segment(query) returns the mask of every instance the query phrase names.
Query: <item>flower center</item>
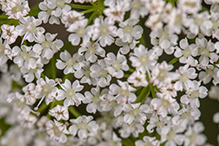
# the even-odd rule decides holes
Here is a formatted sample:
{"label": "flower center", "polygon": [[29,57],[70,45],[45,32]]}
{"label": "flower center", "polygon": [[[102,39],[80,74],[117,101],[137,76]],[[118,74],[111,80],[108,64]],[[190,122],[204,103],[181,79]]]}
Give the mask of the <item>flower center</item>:
{"label": "flower center", "polygon": [[0,54],[6,54],[4,53],[5,49],[6,49],[4,44],[0,44]]}
{"label": "flower center", "polygon": [[108,146],[117,146],[117,143],[111,139],[110,138],[107,142]]}
{"label": "flower center", "polygon": [[102,68],[99,72],[100,76],[105,77],[106,79],[107,75],[107,71],[103,69]]}
{"label": "flower center", "polygon": [[57,7],[62,8],[64,8],[65,4],[65,0],[56,0],[56,3]]}
{"label": "flower center", "polygon": [[83,27],[79,27],[76,32],[76,35],[80,37],[83,37],[86,33],[87,32],[85,28]]}
{"label": "flower center", "polygon": [[131,93],[130,92],[129,90],[124,90],[120,88],[119,93],[119,94],[123,96],[127,96]]}
{"label": "flower center", "polygon": [[96,48],[91,46],[89,46],[87,52],[90,54],[95,54],[96,50]]}
{"label": "flower center", "polygon": [[100,102],[102,100],[99,99],[99,95],[94,96],[92,98],[92,102],[96,104]]}
{"label": "flower center", "polygon": [[141,110],[137,108],[138,109],[134,109],[130,111],[130,114],[135,117],[141,112]]}
{"label": "flower center", "polygon": [[71,88],[72,89],[68,89],[65,94],[66,99],[67,98],[71,98],[75,95],[76,91],[75,90]]}
{"label": "flower center", "polygon": [[65,62],[67,63],[65,63],[67,67],[72,67],[76,62],[77,61],[73,58],[71,58],[67,61]]}
{"label": "flower center", "polygon": [[167,137],[168,140],[171,141],[175,138],[176,134],[175,131],[172,130],[168,132]]}
{"label": "flower center", "polygon": [[22,51],[20,54],[23,59],[25,60],[29,60],[31,57],[27,51]]}
{"label": "flower center", "polygon": [[194,19],[194,23],[199,26],[201,26],[203,24],[204,20],[201,18],[195,17]]}
{"label": "flower center", "polygon": [[104,24],[100,26],[100,35],[103,36],[108,36],[109,34],[109,30],[107,25]]}
{"label": "flower center", "polygon": [[149,142],[147,142],[143,145],[146,146],[155,146],[153,145]]}
{"label": "flower center", "polygon": [[212,77],[214,75],[214,71],[210,69],[207,69],[206,71],[206,75]]}
{"label": "flower center", "polygon": [[156,122],[156,126],[159,128],[160,128],[164,127],[165,123],[162,121],[158,121],[160,122]]}
{"label": "flower center", "polygon": [[148,65],[149,61],[147,56],[148,55],[144,54],[140,56],[139,59],[142,65],[144,66]]}
{"label": "flower center", "polygon": [[175,16],[175,19],[174,24],[177,25],[181,24],[182,20],[182,16],[179,14]]}
{"label": "flower center", "polygon": [[191,112],[185,112],[187,113],[183,113],[181,116],[182,119],[189,119],[191,115]]}
{"label": "flower center", "polygon": [[200,48],[199,53],[200,51],[200,55],[207,56],[209,56],[209,49],[205,48]]}
{"label": "flower center", "polygon": [[84,122],[81,122],[77,124],[78,128],[81,129],[87,129],[88,128],[88,124]]}
{"label": "flower center", "polygon": [[192,133],[189,137],[191,143],[194,143],[195,142],[197,138],[197,134],[196,133]]}
{"label": "flower center", "polygon": [[167,32],[163,30],[162,30],[161,34],[161,38],[165,40],[166,40],[170,37],[169,36],[168,32]]}
{"label": "flower center", "polygon": [[22,12],[24,7],[21,5],[17,5],[16,7],[12,8],[12,13],[14,14],[18,12]]}
{"label": "flower center", "polygon": [[183,50],[182,53],[185,58],[189,58],[187,57],[191,56],[191,50],[188,48],[187,48]]}
{"label": "flower center", "polygon": [[169,108],[171,104],[170,103],[168,100],[162,99],[161,98],[161,103],[163,107],[168,108]]}
{"label": "flower center", "polygon": [[164,80],[166,78],[167,74],[167,70],[163,69],[160,69],[159,73],[157,78],[159,78],[157,79],[161,81]]}
{"label": "flower center", "polygon": [[45,48],[51,48],[52,44],[52,41],[43,41],[42,43],[42,47]]}
{"label": "flower center", "polygon": [[113,61],[112,66],[114,69],[118,71],[121,70],[122,65],[121,64],[118,60],[114,60],[116,61]]}
{"label": "flower center", "polygon": [[199,92],[200,91],[196,90],[191,93],[190,97],[194,99],[199,97]]}
{"label": "flower center", "polygon": [[36,30],[36,26],[31,23],[28,25],[26,25],[26,30],[31,33],[34,33]]}
{"label": "flower center", "polygon": [[184,73],[180,75],[182,76],[179,77],[179,81],[182,82],[184,82],[188,80],[189,78],[189,76],[187,72]]}
{"label": "flower center", "polygon": [[123,27],[123,31],[126,33],[131,33],[133,30],[133,26],[129,25],[127,25]]}
{"label": "flower center", "polygon": [[131,3],[131,7],[134,9],[140,9],[142,7],[142,3],[140,1],[136,0]]}
{"label": "flower center", "polygon": [[47,96],[52,90],[52,89],[51,85],[47,84],[45,84],[42,89],[43,94]]}

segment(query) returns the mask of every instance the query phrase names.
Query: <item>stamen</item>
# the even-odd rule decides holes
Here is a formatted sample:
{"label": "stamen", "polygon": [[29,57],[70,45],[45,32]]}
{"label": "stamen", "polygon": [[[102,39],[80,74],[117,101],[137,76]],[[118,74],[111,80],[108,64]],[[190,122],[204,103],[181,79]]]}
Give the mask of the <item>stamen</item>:
{"label": "stamen", "polygon": [[39,102],[35,108],[34,106],[34,110],[37,111],[40,105],[44,99],[45,96],[43,96]]}

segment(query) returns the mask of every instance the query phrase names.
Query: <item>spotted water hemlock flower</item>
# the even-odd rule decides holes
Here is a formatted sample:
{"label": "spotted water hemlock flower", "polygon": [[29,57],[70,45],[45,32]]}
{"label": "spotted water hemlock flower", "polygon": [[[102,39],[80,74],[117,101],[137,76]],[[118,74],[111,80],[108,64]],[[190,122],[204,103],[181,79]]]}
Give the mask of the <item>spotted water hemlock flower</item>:
{"label": "spotted water hemlock flower", "polygon": [[186,137],[184,143],[185,146],[194,145],[203,145],[206,141],[207,139],[205,135],[204,135],[200,133],[204,130],[204,126],[201,122],[198,122],[194,123],[194,125],[190,126],[185,133]]}
{"label": "spotted water hemlock flower", "polygon": [[62,60],[57,59],[56,66],[58,69],[63,70],[64,68],[64,74],[75,73],[75,72],[80,70],[82,66],[82,64],[80,63],[83,59],[83,56],[76,53],[77,54],[73,54],[72,58],[71,55],[68,51],[64,50],[66,51],[60,53],[60,57]]}
{"label": "spotted water hemlock flower", "polygon": [[61,100],[65,99],[63,104],[65,108],[66,107],[67,107],[71,105],[75,105],[76,103],[76,106],[80,105],[82,100],[84,99],[84,97],[81,93],[77,93],[82,90],[84,86],[80,84],[78,80],[75,80],[71,85],[71,83],[67,78],[63,84],[61,84],[61,86],[64,91],[60,91],[58,96],[56,98],[57,100]]}
{"label": "spotted water hemlock flower", "polygon": [[47,0],[48,4],[48,8],[51,9],[52,9],[51,14],[55,16],[55,17],[59,17],[61,16],[63,12],[68,11],[72,10],[70,9],[72,8],[68,5],[67,4],[71,3],[72,0]]}
{"label": "spotted water hemlock flower", "polygon": [[22,45],[20,49],[18,46],[13,47],[12,51],[13,55],[15,58],[13,59],[14,63],[15,63],[19,66],[17,67],[21,67],[23,66],[29,70],[31,69],[35,69],[37,66],[37,58],[35,57],[39,57],[33,52],[32,47],[33,46],[28,46]]}
{"label": "spotted water hemlock flower", "polygon": [[29,6],[28,1],[24,0],[9,0],[11,1],[7,1],[7,6],[5,10],[4,10],[9,17],[7,18],[12,19],[18,19],[22,18],[22,17],[27,15],[30,10]]}
{"label": "spotted water hemlock flower", "polygon": [[68,120],[69,119],[69,115],[67,107],[62,106],[58,105],[57,106],[50,110],[49,113],[51,116],[55,117],[58,121],[62,119],[64,120]]}
{"label": "spotted water hemlock flower", "polygon": [[103,19],[103,17],[99,17],[101,18],[97,18],[94,20],[94,24],[92,30],[92,40],[95,40],[100,43],[100,45],[104,47],[108,45],[111,45],[113,43],[114,39],[115,38],[112,38],[117,36],[116,28],[117,29],[114,25],[115,22],[111,20],[108,18]]}
{"label": "spotted water hemlock flower", "polygon": [[153,68],[150,81],[151,82],[155,85],[162,86],[162,84],[168,83],[172,81],[173,80],[174,80],[178,79],[179,75],[179,74],[172,72],[168,72],[173,69],[173,65],[168,65],[165,61],[163,62],[160,64],[161,63],[157,63],[155,67]]}
{"label": "spotted water hemlock flower", "polygon": [[64,27],[70,27],[72,24],[73,29],[74,28],[74,24],[75,22],[84,20],[84,18],[83,14],[78,12],[74,10],[70,10],[72,11],[67,11],[63,12],[61,19],[62,23],[66,26]]}
{"label": "spotted water hemlock flower", "polygon": [[102,132],[103,138],[105,142],[101,142],[96,146],[122,146],[121,141],[121,139],[115,134],[117,133],[115,133],[110,130],[106,130],[106,132],[105,130],[103,134]]}
{"label": "spotted water hemlock flower", "polygon": [[162,116],[163,117],[167,116],[167,114],[175,114],[177,113],[179,108],[179,104],[176,101],[176,99],[170,98],[167,96],[163,96],[165,97],[157,98],[152,99],[150,105],[152,109],[156,111],[157,114]]}
{"label": "spotted water hemlock flower", "polygon": [[193,81],[193,84],[190,84],[186,89],[186,95],[183,95],[180,99],[181,102],[185,104],[189,104],[189,102],[192,108],[196,108],[200,106],[200,103],[199,98],[205,98],[207,95],[207,91],[208,91],[206,87],[202,86],[200,86],[201,82],[199,81],[200,82],[196,81]]}
{"label": "spotted water hemlock flower", "polygon": [[107,70],[106,69],[107,66],[105,61],[103,60],[98,60],[98,63],[97,64],[93,64],[90,68],[91,73],[90,74],[91,77],[96,79],[97,80],[97,84],[96,85],[101,87],[105,87],[109,85],[112,78],[111,75],[109,75]]}
{"label": "spotted water hemlock flower", "polygon": [[68,37],[68,39],[71,43],[72,45],[77,46],[80,42],[82,38],[82,42],[81,45],[86,44],[90,41],[91,33],[91,26],[87,27],[88,19],[83,19],[85,20],[78,21],[71,25],[70,26],[67,30],[67,31],[72,32]]}
{"label": "spotted water hemlock flower", "polygon": [[118,102],[119,103],[123,104],[127,102],[130,103],[134,102],[136,99],[137,98],[135,94],[134,93],[130,93],[136,91],[136,89],[132,87],[127,83],[129,82],[123,82],[119,80],[117,81],[119,85],[119,86],[115,84],[111,84],[109,88],[109,94],[114,95],[115,95],[115,97]]}
{"label": "spotted water hemlock flower", "polygon": [[46,97],[45,101],[47,105],[54,100],[56,89],[57,91],[57,87],[54,86],[56,85],[54,80],[52,79],[47,78],[49,77],[45,77],[45,81],[43,78],[38,79],[37,82],[36,88],[37,92],[36,96],[39,100],[40,97],[41,99],[36,108],[35,109],[37,110],[39,105],[40,105],[44,98]]}
{"label": "spotted water hemlock flower", "polygon": [[187,38],[180,40],[180,43],[179,44],[181,48],[177,47],[175,52],[174,55],[175,57],[180,58],[179,61],[181,63],[188,64],[192,66],[196,66],[198,62],[198,61],[193,58],[194,56],[195,58],[198,54],[198,50],[196,45],[194,44],[189,45],[188,42]]}
{"label": "spotted water hemlock flower", "polygon": [[108,53],[106,58],[104,58],[105,61],[108,67],[107,68],[108,72],[114,77],[118,78],[122,78],[124,75],[123,69],[125,71],[129,70],[128,69],[127,61],[125,57],[126,56],[124,56],[119,53],[118,52],[116,57],[113,53]]}
{"label": "spotted water hemlock flower", "polygon": [[129,58],[132,63],[132,66],[135,67],[137,67],[135,68],[143,73],[145,73],[154,67],[155,63],[156,63],[155,58],[156,60],[156,55],[154,55],[154,51],[153,50],[149,50],[142,45],[140,44],[138,48],[137,46],[134,50],[134,53],[130,55],[132,56]]}
{"label": "spotted water hemlock flower", "polygon": [[54,119],[54,123],[52,120],[48,120],[50,121],[46,122],[46,130],[50,137],[52,139],[61,143],[65,143],[67,140],[67,136],[64,134],[69,134],[69,132],[67,130],[65,125],[55,120]]}
{"label": "spotted water hemlock flower", "polygon": [[209,93],[209,97],[213,99],[215,99],[219,101],[219,96],[217,92],[219,89],[219,87],[217,86],[211,86]]}
{"label": "spotted water hemlock flower", "polygon": [[204,84],[205,84],[209,83],[212,79],[213,78],[212,84],[213,83],[215,85],[219,83],[219,79],[218,72],[219,72],[218,68],[215,68],[211,65],[206,65],[208,66],[204,67],[204,71],[201,71],[199,74],[199,78],[201,82],[202,80]]}
{"label": "spotted water hemlock flower", "polygon": [[159,140],[155,140],[157,139],[155,137],[151,137],[145,136],[143,137],[143,141],[141,140],[137,140],[135,143],[136,146],[141,146],[145,145],[148,146],[146,145],[153,146],[159,146],[160,144]]}
{"label": "spotted water hemlock flower", "polygon": [[91,92],[87,91],[83,94],[85,94],[85,98],[81,101],[84,103],[89,105],[86,106],[86,111],[90,113],[96,113],[97,109],[98,111],[102,111],[102,109],[100,105],[101,99],[100,97],[103,96],[108,93],[108,89],[103,89],[101,92],[99,87],[95,87],[97,88],[93,88],[92,87]]}
{"label": "spotted water hemlock flower", "polygon": [[81,55],[85,54],[83,55],[85,55],[85,59],[90,62],[93,63],[97,61],[98,56],[105,57],[105,50],[101,47],[100,46],[98,43],[94,43],[88,42],[86,44],[82,45],[83,46],[79,48],[78,53]]}
{"label": "spotted water hemlock flower", "polygon": [[180,9],[185,12],[189,14],[194,14],[198,13],[199,10],[201,10],[201,0],[182,0],[178,2],[179,9]]}
{"label": "spotted water hemlock flower", "polygon": [[118,52],[122,53],[120,54],[124,54],[124,55],[129,53],[132,48],[133,50],[138,42],[139,44],[139,41],[134,40],[133,39],[131,43],[126,43],[128,42],[124,43],[120,38],[117,38],[115,42],[116,45],[120,47],[121,47]]}
{"label": "spotted water hemlock flower", "polygon": [[[150,34],[151,39],[151,43],[158,46],[166,52],[164,53],[171,54],[175,51],[174,50],[173,46],[177,45],[177,41],[178,39],[177,35],[174,34],[172,30],[167,27],[163,27],[165,28],[156,31],[152,31]],[[161,49],[160,51],[162,51]]]}
{"label": "spotted water hemlock flower", "polygon": [[24,40],[28,40],[30,42],[37,41],[39,36],[40,35],[44,33],[45,31],[46,30],[42,27],[36,27],[39,26],[41,24],[41,20],[40,19],[36,19],[32,16],[33,17],[28,16],[26,17],[21,17],[19,20],[20,23],[17,27],[16,25],[16,29],[18,32],[19,36],[24,36],[22,40],[22,44],[23,44]]}
{"label": "spotted water hemlock flower", "polygon": [[1,37],[0,40],[0,67],[4,65],[5,65],[5,63],[9,60],[7,59],[12,59],[12,53],[11,48],[7,42],[8,41],[4,41],[4,43]]}
{"label": "spotted water hemlock flower", "polygon": [[130,18],[139,19],[139,17],[143,17],[147,15],[148,14],[148,10],[147,10],[145,5],[146,5],[145,1],[141,0],[133,0],[130,4],[131,13],[130,14]]}
{"label": "spotted water hemlock flower", "polygon": [[36,44],[34,48],[35,52],[42,52],[41,55],[41,57],[46,59],[48,60],[52,58],[54,54],[60,50],[63,46],[64,44],[62,40],[58,39],[54,40],[57,35],[58,35],[57,33],[55,34],[46,33],[45,35],[40,35],[38,40],[35,42],[37,42],[41,45]]}
{"label": "spotted water hemlock flower", "polygon": [[181,91],[187,87],[190,85],[188,84],[192,84],[192,81],[189,79],[195,79],[197,77],[197,73],[195,73],[195,69],[193,68],[189,68],[189,66],[187,63],[186,65],[182,67],[182,66],[179,68],[177,72],[181,73],[180,74],[178,81],[174,84],[174,88],[179,91],[179,90]]}
{"label": "spotted water hemlock flower", "polygon": [[143,125],[147,119],[146,114],[146,113],[150,113],[151,112],[150,107],[146,104],[140,105],[140,103],[135,103],[137,104],[130,104],[130,105],[128,104],[124,105],[124,111],[125,113],[124,118],[124,122],[130,124],[134,121],[140,122]]}
{"label": "spotted water hemlock flower", "polygon": [[140,72],[142,71],[137,70],[134,72],[129,76],[127,81],[130,83],[133,83],[135,87],[142,86],[142,87],[146,87],[148,84],[148,80],[147,82],[145,73]]}
{"label": "spotted water hemlock flower", "polygon": [[123,22],[119,23],[119,26],[122,27],[118,29],[117,32],[118,35],[123,42],[127,42],[130,43],[134,40],[132,39],[136,40],[140,39],[142,35],[143,31],[143,28],[140,26],[135,24],[139,23],[138,22],[138,20],[136,19],[128,19]]}
{"label": "spotted water hemlock flower", "polygon": [[32,128],[37,120],[38,119],[34,116],[30,114],[22,114],[24,115],[19,115],[18,119],[19,119],[22,126],[25,127]]}
{"label": "spotted water hemlock flower", "polygon": [[16,40],[18,36],[18,32],[16,30],[14,26],[10,26],[10,25],[3,24],[1,27],[2,33],[1,37],[6,40],[7,40],[7,43],[10,44],[14,43]]}
{"label": "spotted water hemlock flower", "polygon": [[88,137],[89,136],[96,135],[97,131],[99,127],[99,126],[95,121],[91,121],[93,120],[93,117],[91,116],[83,116],[85,115],[81,116],[76,119],[72,119],[69,121],[71,121],[73,125],[69,127],[69,130],[70,134],[75,135],[77,134],[80,139],[84,139]]}

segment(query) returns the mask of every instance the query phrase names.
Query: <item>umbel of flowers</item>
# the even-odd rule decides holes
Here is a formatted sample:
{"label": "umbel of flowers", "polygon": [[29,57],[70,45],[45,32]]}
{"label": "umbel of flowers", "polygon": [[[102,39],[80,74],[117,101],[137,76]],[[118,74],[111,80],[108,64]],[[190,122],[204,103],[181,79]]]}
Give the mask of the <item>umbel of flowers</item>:
{"label": "umbel of flowers", "polygon": [[[6,125],[11,126],[2,132],[0,145],[5,146],[118,146],[174,146],[178,145],[191,146],[199,145],[201,146],[208,145],[206,136],[202,134],[204,126],[199,120],[201,113],[199,109],[200,105],[200,99],[208,97],[219,99],[218,93],[219,73],[219,0],[213,0],[167,0],[46,0],[42,1],[36,6],[30,8],[27,0],[0,0],[0,23],[1,27],[0,34],[0,116]],[[57,38],[58,33],[54,34],[47,32],[44,24],[57,25],[63,25],[69,34],[67,40],[62,40]],[[215,123],[219,123],[219,112],[213,118]],[[207,88],[206,84],[211,84],[211,89]]]}

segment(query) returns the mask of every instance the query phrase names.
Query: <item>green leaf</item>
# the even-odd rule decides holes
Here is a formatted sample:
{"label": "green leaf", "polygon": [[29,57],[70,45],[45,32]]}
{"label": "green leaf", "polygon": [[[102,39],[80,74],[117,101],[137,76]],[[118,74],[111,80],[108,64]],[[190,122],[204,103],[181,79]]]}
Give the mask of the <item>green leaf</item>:
{"label": "green leaf", "polygon": [[85,5],[75,4],[67,4],[73,8],[82,9],[90,9],[94,6],[89,5]]}

